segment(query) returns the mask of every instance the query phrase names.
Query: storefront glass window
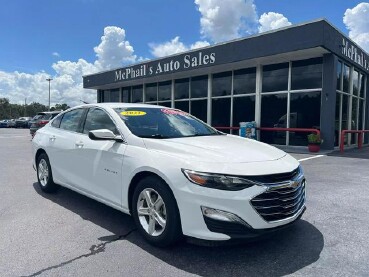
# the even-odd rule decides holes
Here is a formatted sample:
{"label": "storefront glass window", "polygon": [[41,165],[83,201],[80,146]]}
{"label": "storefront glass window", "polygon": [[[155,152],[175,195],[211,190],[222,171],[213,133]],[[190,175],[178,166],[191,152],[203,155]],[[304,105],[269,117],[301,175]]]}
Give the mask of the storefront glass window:
{"label": "storefront glass window", "polygon": [[360,97],[364,98],[365,96],[364,90],[365,88],[365,75],[361,74],[360,75]]}
{"label": "storefront glass window", "polygon": [[207,122],[207,100],[205,99],[203,100],[199,100],[191,101],[191,114],[203,121],[206,122]]}
{"label": "storefront glass window", "polygon": [[358,129],[361,130],[363,129],[363,116],[364,102],[363,100],[359,100],[359,112],[358,125]]}
{"label": "storefront glass window", "polygon": [[164,82],[160,82],[158,88],[158,101],[172,100],[171,99],[171,81],[166,81]]}
{"label": "storefront glass window", "polygon": [[310,59],[292,62],[291,77],[291,90],[308,89],[322,88],[322,58],[314,58]]}
{"label": "storefront glass window", "polygon": [[208,76],[206,75],[202,76],[199,76],[191,78],[191,98],[196,98],[207,97],[208,83]]}
{"label": "storefront glass window", "polygon": [[[358,98],[354,97],[352,97],[352,103],[351,126],[351,130],[357,130],[358,128]],[[355,144],[356,143],[356,139],[357,135],[355,134],[353,134],[352,137],[351,144]]]}
{"label": "storefront glass window", "polygon": [[262,90],[264,92],[286,91],[288,88],[288,77],[289,63],[282,63],[280,64],[276,64],[263,66]]}
{"label": "storefront glass window", "polygon": [[[287,127],[287,94],[278,94],[276,95],[266,95],[262,96],[261,107],[261,127]],[[260,133],[261,137],[261,141],[271,144],[279,144],[283,145],[286,144],[286,132],[279,132],[263,131]]]}
{"label": "storefront glass window", "polygon": [[234,95],[239,94],[246,94],[255,93],[256,89],[256,68],[249,68],[247,69],[243,69],[234,71],[234,75],[233,88],[234,88],[233,93]]}
{"label": "storefront glass window", "polygon": [[175,108],[186,112],[189,112],[189,101],[175,101],[174,106],[175,104]]}
{"label": "storefront glass window", "polygon": [[359,80],[360,82],[359,77],[359,72],[355,70],[353,72],[353,94],[357,96],[358,96],[359,92],[359,83],[360,85]]}
{"label": "storefront glass window", "polygon": [[[349,106],[348,104],[349,96],[344,94],[342,96],[342,125],[341,130],[347,130],[348,128],[348,124]],[[345,138],[345,143],[346,145],[348,141],[348,137],[352,135],[348,134]]]}
{"label": "storefront glass window", "polygon": [[132,95],[131,100],[132,98],[132,103],[142,103],[143,101],[143,86],[141,85],[137,86],[133,86],[132,89]]}
{"label": "storefront glass window", "polygon": [[[255,96],[246,96],[244,97],[234,97],[233,100],[233,126],[235,127],[239,127],[239,123],[242,122],[248,122],[255,121]],[[233,132],[233,134],[238,134],[238,130],[237,132]]]}
{"label": "storefront glass window", "polygon": [[122,102],[127,103],[131,102],[130,101],[130,89],[132,88],[128,87],[124,87],[123,89],[122,87]]}
{"label": "storefront glass window", "polygon": [[102,101],[102,95],[103,91],[101,90],[97,90],[97,103],[101,103]]}
{"label": "storefront glass window", "polygon": [[114,89],[110,90],[110,102],[120,102],[120,98],[119,93],[120,93],[120,89]]}
{"label": "storefront glass window", "polygon": [[189,97],[189,79],[187,78],[183,79],[181,79],[175,80],[175,89],[174,87],[175,92],[174,93],[175,99],[188,99]]}
{"label": "storefront glass window", "polygon": [[167,102],[162,102],[158,103],[158,105],[163,106],[170,108],[171,108],[171,101],[165,101]]}
{"label": "storefront glass window", "polygon": [[220,98],[216,99],[212,99],[212,126],[218,127],[222,126],[225,127],[229,127],[230,125],[231,102],[231,98]]}
{"label": "storefront glass window", "polygon": [[103,95],[103,102],[110,102],[110,90],[104,90],[102,91]]}
{"label": "storefront glass window", "polygon": [[[320,129],[320,118],[321,98],[321,94],[318,90],[318,92],[292,93],[290,97],[290,115],[289,128],[311,128]],[[289,145],[296,145],[307,146],[307,133],[303,132],[289,132]]]}
{"label": "storefront glass window", "polygon": [[339,60],[337,64],[337,85],[336,89],[342,91],[341,83],[342,79],[342,64]]}
{"label": "storefront glass window", "polygon": [[343,91],[348,93],[349,92],[349,88],[350,72],[350,67],[345,64],[344,63],[343,70]]}
{"label": "storefront glass window", "polygon": [[157,83],[153,83],[149,84],[146,84],[145,87],[145,102],[157,101]]}
{"label": "storefront glass window", "polygon": [[212,96],[222,96],[231,95],[232,77],[232,73],[230,70],[229,72],[225,72],[221,73],[213,74],[212,83]]}

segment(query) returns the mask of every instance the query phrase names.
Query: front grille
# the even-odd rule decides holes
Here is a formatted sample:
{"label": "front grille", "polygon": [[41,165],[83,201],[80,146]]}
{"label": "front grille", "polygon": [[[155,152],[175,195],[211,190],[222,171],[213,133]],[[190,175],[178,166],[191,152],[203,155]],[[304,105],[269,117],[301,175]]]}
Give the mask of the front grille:
{"label": "front grille", "polygon": [[254,175],[240,176],[236,176],[242,178],[258,183],[266,184],[270,184],[284,182],[292,180],[298,177],[301,173],[301,169],[302,168],[298,167],[296,169],[290,172],[273,174],[265,175],[260,175],[252,176]]}
{"label": "front grille", "polygon": [[298,186],[295,187],[290,185],[290,181],[284,185],[270,186],[268,190],[252,199],[251,202],[253,206],[263,219],[269,222],[272,221],[282,220],[294,216],[301,210],[304,205],[305,201],[305,179],[300,180]]}

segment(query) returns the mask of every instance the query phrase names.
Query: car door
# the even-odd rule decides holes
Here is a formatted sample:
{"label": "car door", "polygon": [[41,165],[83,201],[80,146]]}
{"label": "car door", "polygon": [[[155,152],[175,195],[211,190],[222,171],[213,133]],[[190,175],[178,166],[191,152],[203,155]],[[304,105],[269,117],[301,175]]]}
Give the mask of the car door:
{"label": "car door", "polygon": [[80,138],[80,146],[76,151],[77,155],[75,157],[79,169],[79,173],[83,176],[83,181],[80,185],[83,190],[115,205],[121,206],[122,174],[122,168],[124,153],[126,149],[126,144],[110,140],[91,140],[88,136],[89,131],[100,129],[108,129],[117,135],[120,135],[113,120],[106,111],[100,108],[95,107],[88,110],[83,126],[83,134]]}
{"label": "car door", "polygon": [[87,109],[79,108],[67,112],[52,122],[50,129],[48,133],[49,138],[49,142],[47,154],[48,154],[53,174],[54,181],[57,183],[61,183],[69,186],[78,187],[83,178],[80,174],[79,166],[76,156],[78,156],[76,149],[80,146],[75,143],[81,140],[81,129],[82,119]]}

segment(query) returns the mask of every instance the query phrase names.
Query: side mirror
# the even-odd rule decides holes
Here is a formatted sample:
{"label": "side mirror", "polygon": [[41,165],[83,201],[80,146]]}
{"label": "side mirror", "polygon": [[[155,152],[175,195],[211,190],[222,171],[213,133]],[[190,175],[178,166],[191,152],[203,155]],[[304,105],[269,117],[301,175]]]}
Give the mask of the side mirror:
{"label": "side mirror", "polygon": [[119,142],[123,142],[123,139],[119,136],[116,135],[111,131],[107,129],[97,129],[99,130],[95,130],[89,131],[89,138],[92,140],[113,140]]}

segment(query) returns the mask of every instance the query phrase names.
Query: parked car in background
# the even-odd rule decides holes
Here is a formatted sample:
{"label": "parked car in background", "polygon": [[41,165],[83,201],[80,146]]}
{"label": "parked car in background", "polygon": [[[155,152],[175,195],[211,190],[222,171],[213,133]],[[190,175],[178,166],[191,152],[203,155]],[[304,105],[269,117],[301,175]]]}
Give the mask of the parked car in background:
{"label": "parked car in background", "polygon": [[17,120],[13,119],[10,119],[8,124],[8,128],[15,128],[15,121]]}
{"label": "parked car in background", "polygon": [[0,123],[0,128],[8,128],[9,126],[10,120],[8,119],[3,119],[5,120],[1,120]]}
{"label": "parked car in background", "polygon": [[35,117],[34,116],[30,122],[30,133],[33,137],[37,130],[44,126],[52,119],[60,113],[62,111],[53,111],[51,112],[42,112],[38,113]]}
{"label": "parked car in background", "polygon": [[18,128],[28,128],[28,124],[31,119],[31,117],[21,117],[15,121],[15,127]]}

